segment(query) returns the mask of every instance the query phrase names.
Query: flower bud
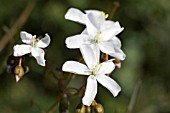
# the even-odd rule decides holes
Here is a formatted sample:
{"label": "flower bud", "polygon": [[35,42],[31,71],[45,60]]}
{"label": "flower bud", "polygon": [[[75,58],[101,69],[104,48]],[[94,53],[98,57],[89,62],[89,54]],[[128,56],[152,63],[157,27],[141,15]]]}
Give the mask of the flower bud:
{"label": "flower bud", "polygon": [[7,60],[7,64],[10,65],[15,65],[16,61],[14,56],[12,55],[10,55]]}
{"label": "flower bud", "polygon": [[117,68],[121,68],[121,61],[118,59],[116,59],[113,61],[115,65]]}
{"label": "flower bud", "polygon": [[16,82],[17,82],[21,79],[24,74],[24,70],[22,66],[17,65],[14,70],[14,73],[16,78]]}
{"label": "flower bud", "polygon": [[97,103],[95,107],[94,108],[95,113],[104,113],[104,109],[102,105],[98,103]]}
{"label": "flower bud", "polygon": [[91,107],[90,106],[86,106],[85,110],[86,112],[87,113],[91,113]]}
{"label": "flower bud", "polygon": [[83,104],[79,104],[76,108],[76,113],[86,113],[86,110],[84,105]]}
{"label": "flower bud", "polygon": [[27,66],[24,67],[24,71],[25,73],[29,72],[29,67]]}

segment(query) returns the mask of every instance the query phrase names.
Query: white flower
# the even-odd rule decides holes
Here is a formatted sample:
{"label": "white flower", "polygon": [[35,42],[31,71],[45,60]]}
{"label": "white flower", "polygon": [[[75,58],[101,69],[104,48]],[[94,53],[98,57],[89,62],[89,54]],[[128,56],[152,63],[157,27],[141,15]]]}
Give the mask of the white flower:
{"label": "white flower", "polygon": [[77,74],[86,75],[90,75],[87,80],[87,82],[85,94],[82,100],[83,104],[89,106],[90,106],[95,97],[97,93],[97,81],[105,87],[111,92],[114,97],[117,96],[121,89],[119,85],[112,79],[105,74],[107,74],[111,73],[115,68],[115,66],[113,62],[111,61],[107,61],[102,63],[98,63],[99,61],[97,60],[91,47],[87,45],[82,45],[80,49],[86,64],[87,64],[87,66],[78,62],[74,61],[68,61],[63,64],[62,70],[66,72],[69,72]]}
{"label": "white flower", "polygon": [[114,22],[109,20],[105,20],[105,18],[109,15],[107,15],[103,12],[95,10],[90,10],[84,11],[87,13],[85,14],[83,13],[79,10],[74,8],[70,8],[66,14],[65,17],[67,19],[78,22],[82,24],[86,25],[86,28],[81,34],[72,36],[67,38],[65,42],[66,42],[66,46],[73,49],[76,48],[81,48],[79,47],[83,44],[87,44],[91,46],[92,47],[96,57],[100,55],[97,54],[100,54],[100,50],[104,53],[108,54],[112,56],[121,60],[124,60],[126,55],[124,53],[121,49],[121,41],[115,36],[120,33],[124,28],[121,28],[119,22]]}
{"label": "white flower", "polygon": [[50,43],[50,38],[48,34],[45,34],[45,37],[39,40],[40,39],[37,39],[35,35],[33,36],[30,34],[24,31],[22,31],[21,33],[20,31],[20,36],[23,43],[24,43],[26,44],[16,45],[15,45],[13,49],[14,49],[14,51],[13,55],[17,57],[17,56],[21,56],[26,54],[31,53],[32,56],[36,58],[38,64],[42,66],[45,66],[45,61],[44,57],[45,53],[43,49],[41,49],[47,47]]}

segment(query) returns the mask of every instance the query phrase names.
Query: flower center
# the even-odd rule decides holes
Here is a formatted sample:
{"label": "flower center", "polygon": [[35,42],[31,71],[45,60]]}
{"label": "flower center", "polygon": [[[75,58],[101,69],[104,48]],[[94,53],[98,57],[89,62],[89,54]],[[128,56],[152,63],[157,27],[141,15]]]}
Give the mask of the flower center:
{"label": "flower center", "polygon": [[99,43],[101,39],[100,34],[103,32],[98,32],[96,36],[95,37],[95,43]]}
{"label": "flower center", "polygon": [[101,15],[106,19],[107,19],[109,15],[102,11],[101,10]]}
{"label": "flower center", "polygon": [[36,47],[36,45],[39,40],[39,39],[36,38],[36,35],[34,35],[33,37],[32,35],[33,42],[32,43],[32,47]]}
{"label": "flower center", "polygon": [[93,68],[92,69],[92,75],[97,76],[98,75],[98,71],[99,71],[102,65],[100,64],[98,65]]}

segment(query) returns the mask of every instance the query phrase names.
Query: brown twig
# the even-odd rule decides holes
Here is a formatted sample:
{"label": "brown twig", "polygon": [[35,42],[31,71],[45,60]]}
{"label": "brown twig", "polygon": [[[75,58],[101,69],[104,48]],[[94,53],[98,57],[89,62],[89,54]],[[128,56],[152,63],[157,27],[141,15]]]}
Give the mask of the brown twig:
{"label": "brown twig", "polygon": [[116,11],[120,5],[118,1],[116,1],[112,4],[114,4],[114,6],[111,11],[109,18],[110,21],[113,17]]}
{"label": "brown twig", "polygon": [[[113,17],[116,11],[120,5],[118,1],[116,1],[113,3],[114,5],[112,9],[110,15],[109,13],[109,18],[107,19],[112,20]],[[107,61],[109,57],[108,58],[108,54],[106,54],[105,57],[105,59],[103,60]]]}
{"label": "brown twig", "polygon": [[0,42],[0,52],[3,50],[6,45],[10,40],[11,39],[13,38],[18,29],[20,29],[24,24],[29,16],[31,12],[34,7],[35,3],[34,0],[31,0],[27,5],[23,12],[22,12],[20,16],[11,28],[8,33],[3,36]]}

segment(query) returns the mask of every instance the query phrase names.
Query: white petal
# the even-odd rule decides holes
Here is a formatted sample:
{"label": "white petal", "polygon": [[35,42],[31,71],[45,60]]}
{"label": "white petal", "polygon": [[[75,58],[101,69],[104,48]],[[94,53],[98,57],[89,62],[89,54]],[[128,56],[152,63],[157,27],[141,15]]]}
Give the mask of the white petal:
{"label": "white petal", "polygon": [[97,62],[101,61],[100,60],[100,49],[98,45],[96,44],[92,44],[90,45],[95,55]]}
{"label": "white petal", "polygon": [[120,26],[119,22],[115,22],[115,31],[117,28],[117,32],[114,34],[116,35],[123,31],[124,29],[124,28]]}
{"label": "white petal", "polygon": [[93,13],[99,15],[101,15],[101,11],[97,10],[86,10],[84,11],[88,14],[89,13]]}
{"label": "white petal", "polygon": [[88,13],[90,14],[87,14],[86,20],[86,24],[88,35],[89,35],[94,39],[97,34],[99,27],[98,23],[97,23],[95,18],[93,14],[92,13]]}
{"label": "white petal", "polygon": [[97,83],[96,78],[92,75],[88,77],[87,82],[85,94],[83,98],[82,99],[83,104],[87,106],[90,106],[93,100],[94,100],[97,93]]}
{"label": "white petal", "polygon": [[103,53],[108,53],[106,54],[110,53],[114,53],[115,52],[114,47],[114,43],[111,39],[110,41],[102,42],[101,42],[98,44],[100,49]]}
{"label": "white petal", "polygon": [[38,48],[32,48],[31,51],[32,56],[36,58],[38,64],[42,66],[45,66],[45,61],[47,60],[44,59],[45,53],[43,49],[36,47]]}
{"label": "white petal", "polygon": [[121,90],[121,88],[114,80],[109,77],[105,75],[99,75],[96,77],[98,82],[108,89],[112,94],[114,97],[118,95],[118,94]]}
{"label": "white petal", "polygon": [[31,44],[33,41],[32,35],[31,34],[24,31],[22,31],[21,30],[20,35],[22,42],[23,42],[27,44]]}
{"label": "white petal", "polygon": [[85,40],[89,37],[86,35],[81,34],[83,35],[76,35],[66,38],[65,42],[67,47],[70,48],[80,48],[80,44],[81,46],[84,42],[85,44]]}
{"label": "white petal", "polygon": [[81,34],[83,34],[87,35],[88,33],[87,32],[87,28],[85,28],[82,32]]}
{"label": "white petal", "polygon": [[94,20],[95,18],[96,26],[99,26],[96,28],[100,28],[100,27],[103,23],[104,21],[105,23],[105,18],[102,14],[102,11],[94,10],[87,10],[85,11],[87,15],[88,14],[90,13],[94,15],[93,17],[95,17]]}
{"label": "white petal", "polygon": [[16,56],[20,56],[30,53],[31,51],[32,46],[23,44],[19,45],[16,45],[13,47],[14,51],[13,55]]}
{"label": "white petal", "polygon": [[115,37],[112,38],[113,44],[114,42],[114,47],[121,48],[121,43],[120,39],[115,36]]}
{"label": "white petal", "polygon": [[124,60],[126,57],[125,53],[119,48],[118,49],[116,46],[115,51],[114,53],[109,53],[109,55],[116,58],[120,60]]}
{"label": "white petal", "polygon": [[109,40],[121,32],[124,28],[121,28],[118,22],[115,22],[115,23],[112,21],[105,21],[101,27],[102,34],[101,35],[102,39],[106,41]]}
{"label": "white petal", "polygon": [[84,60],[89,68],[91,69],[98,64],[97,59],[92,49],[89,45],[81,45],[80,48],[80,50],[84,59]]}
{"label": "white petal", "polygon": [[70,8],[67,12],[65,16],[65,19],[71,20],[77,22],[82,23],[80,24],[85,24],[85,14],[83,13],[79,10],[74,8]]}
{"label": "white petal", "polygon": [[90,75],[91,71],[87,68],[87,66],[78,62],[74,61],[68,61],[64,63],[62,67],[62,71],[69,72],[77,74],[86,75]]}
{"label": "white petal", "polygon": [[16,82],[20,82],[19,81],[21,78],[17,75],[15,75]]}
{"label": "white petal", "polygon": [[104,62],[98,65],[99,70],[98,73],[99,75],[110,74],[115,68],[115,64],[110,60],[105,62]]}
{"label": "white petal", "polygon": [[50,36],[47,34],[45,34],[45,37],[38,41],[36,45],[37,45],[37,47],[45,48],[46,47],[50,44]]}

